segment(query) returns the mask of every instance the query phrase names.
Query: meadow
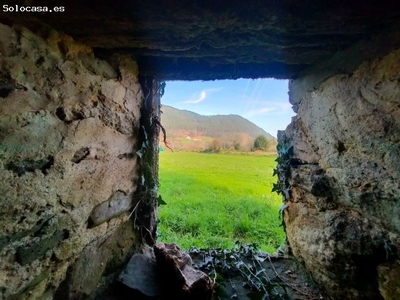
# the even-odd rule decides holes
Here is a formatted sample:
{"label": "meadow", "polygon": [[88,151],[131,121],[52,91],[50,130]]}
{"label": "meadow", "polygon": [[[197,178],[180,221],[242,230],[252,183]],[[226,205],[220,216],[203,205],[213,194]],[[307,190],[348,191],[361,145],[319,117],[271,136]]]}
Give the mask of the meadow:
{"label": "meadow", "polygon": [[233,248],[236,241],[243,243],[256,243],[262,251],[273,252],[284,242],[284,234],[280,223],[278,210],[282,204],[281,197],[275,193],[271,193],[272,185],[277,179],[272,176],[276,156],[256,155],[212,154],[189,152],[161,152],[159,156],[160,162],[160,186],[159,193],[167,204],[159,207],[158,241],[176,243],[186,250],[192,246],[200,248]]}

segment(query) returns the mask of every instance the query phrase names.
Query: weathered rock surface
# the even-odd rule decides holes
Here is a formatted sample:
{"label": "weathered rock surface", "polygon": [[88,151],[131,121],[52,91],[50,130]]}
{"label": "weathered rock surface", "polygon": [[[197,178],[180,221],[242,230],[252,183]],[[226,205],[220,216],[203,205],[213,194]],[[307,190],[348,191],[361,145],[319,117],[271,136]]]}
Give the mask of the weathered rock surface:
{"label": "weathered rock surface", "polygon": [[[70,37],[51,31],[44,39],[23,28],[0,25],[0,217],[0,299],[34,299],[51,297],[61,282],[65,281],[58,293],[59,299],[85,298],[96,288],[101,276],[117,271],[138,245],[138,238],[125,212],[133,206],[132,194],[136,191],[139,172],[136,154],[138,147],[138,133],[140,126],[142,95],[135,62],[125,57],[115,57],[113,65],[95,58],[90,48],[75,42]],[[107,200],[111,201],[107,209],[99,210]],[[89,216],[97,227],[88,228]],[[110,199],[115,194],[125,196]]]}
{"label": "weathered rock surface", "polygon": [[102,203],[97,205],[93,210],[89,218],[89,226],[94,227],[99,225],[126,212],[132,208],[133,208],[136,203],[133,193],[127,195],[120,191],[116,191],[108,200]]}
{"label": "weathered rock surface", "polygon": [[284,212],[287,236],[294,255],[303,262],[316,280],[336,299],[400,299],[399,279],[400,261],[399,257],[400,239],[400,94],[399,82],[400,51],[396,50],[381,59],[363,63],[354,73],[334,75],[314,86],[317,74],[310,74],[290,83],[291,102],[296,106],[298,113],[285,132],[280,134],[279,141],[284,149],[293,147],[280,163],[281,167],[286,165],[286,171],[283,167],[280,172],[281,188],[288,188],[287,207]]}
{"label": "weathered rock surface", "polygon": [[192,261],[189,254],[182,252],[178,246],[174,244],[168,244],[160,243],[154,246],[154,252],[157,263],[157,267],[159,276],[159,282],[165,293],[168,299],[202,299],[206,300],[212,298],[213,288],[213,284],[210,278],[206,274],[201,271],[197,270],[192,267]]}
{"label": "weathered rock surface", "polygon": [[132,289],[137,290],[147,296],[152,297],[160,296],[162,294],[162,290],[157,275],[157,264],[154,258],[149,255],[141,254],[135,254],[129,261],[122,273],[120,274],[119,279],[122,283]]}
{"label": "weathered rock surface", "polygon": [[[119,280],[122,284],[128,287],[134,291],[139,291],[144,299],[211,299],[213,291],[213,285],[211,280],[206,274],[199,270],[193,268],[191,257],[180,249],[176,244],[169,244],[159,243],[154,246],[153,251],[149,251],[144,254],[137,254],[133,255],[126,267],[120,275]],[[124,299],[122,295],[117,295],[114,299]],[[118,294],[112,292],[109,294]]]}

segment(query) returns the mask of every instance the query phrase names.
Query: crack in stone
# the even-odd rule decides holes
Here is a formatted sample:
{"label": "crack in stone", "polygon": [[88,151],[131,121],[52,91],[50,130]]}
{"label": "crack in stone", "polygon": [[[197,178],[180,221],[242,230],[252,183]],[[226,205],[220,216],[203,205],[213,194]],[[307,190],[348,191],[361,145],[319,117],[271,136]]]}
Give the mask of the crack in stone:
{"label": "crack in stone", "polygon": [[39,160],[31,160],[29,159],[21,161],[11,162],[6,164],[5,167],[7,170],[11,170],[19,176],[23,176],[22,175],[28,172],[33,172],[36,170],[40,170],[44,175],[48,175],[48,170],[51,168],[54,163],[54,157],[52,156],[47,156],[49,157]]}

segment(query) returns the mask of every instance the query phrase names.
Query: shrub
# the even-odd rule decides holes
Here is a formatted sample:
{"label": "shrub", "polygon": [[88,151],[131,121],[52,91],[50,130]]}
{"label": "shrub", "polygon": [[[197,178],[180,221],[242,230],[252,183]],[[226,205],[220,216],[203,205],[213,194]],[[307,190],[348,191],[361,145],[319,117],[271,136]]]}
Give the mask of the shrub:
{"label": "shrub", "polygon": [[259,135],[254,141],[253,146],[253,151],[255,150],[259,150],[266,151],[268,147],[269,142],[267,138],[263,135]]}

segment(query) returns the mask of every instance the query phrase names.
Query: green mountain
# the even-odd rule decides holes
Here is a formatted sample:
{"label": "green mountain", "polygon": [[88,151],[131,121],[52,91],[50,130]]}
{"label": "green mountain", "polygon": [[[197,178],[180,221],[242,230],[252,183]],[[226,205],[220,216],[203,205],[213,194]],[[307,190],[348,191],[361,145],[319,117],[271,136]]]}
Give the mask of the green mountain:
{"label": "green mountain", "polygon": [[[177,149],[188,148],[205,148],[211,140],[216,139],[226,148],[234,147],[235,143],[239,143],[243,149],[249,149],[257,136],[262,135],[266,136],[268,140],[275,141],[276,139],[264,130],[248,120],[238,115],[223,115],[205,116],[192,112],[184,110],[180,110],[169,106],[163,105],[161,109],[161,123],[166,130],[168,139]],[[197,141],[195,145],[186,140]]]}

